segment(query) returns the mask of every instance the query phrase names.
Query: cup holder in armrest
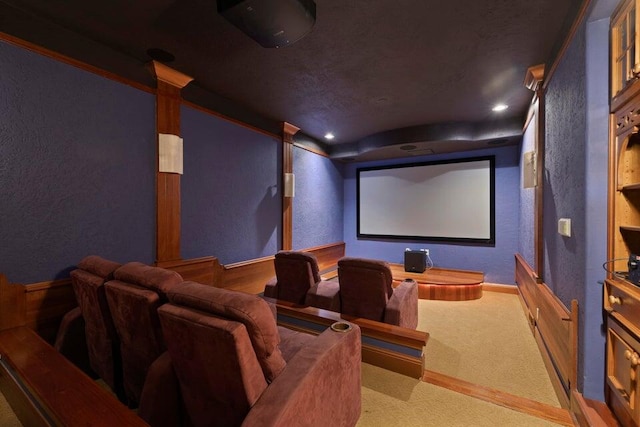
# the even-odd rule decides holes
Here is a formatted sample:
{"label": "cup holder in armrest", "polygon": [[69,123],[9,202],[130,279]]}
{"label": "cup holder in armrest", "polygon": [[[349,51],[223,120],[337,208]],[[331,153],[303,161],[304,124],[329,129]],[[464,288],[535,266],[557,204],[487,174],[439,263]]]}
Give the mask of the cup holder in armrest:
{"label": "cup holder in armrest", "polygon": [[353,328],[352,327],[349,323],[343,322],[335,322],[329,327],[334,331],[343,333],[349,331]]}

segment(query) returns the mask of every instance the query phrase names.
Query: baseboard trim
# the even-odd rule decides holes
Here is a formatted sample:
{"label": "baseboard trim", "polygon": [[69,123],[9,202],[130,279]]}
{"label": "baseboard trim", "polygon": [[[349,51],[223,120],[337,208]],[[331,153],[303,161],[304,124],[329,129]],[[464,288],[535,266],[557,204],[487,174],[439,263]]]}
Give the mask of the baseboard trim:
{"label": "baseboard trim", "polygon": [[570,427],[574,427],[574,423],[569,411],[565,409],[556,407],[491,388],[475,384],[456,378],[432,371],[425,370],[422,379],[422,381],[479,399],[490,403],[566,426]]}
{"label": "baseboard trim", "polygon": [[511,285],[491,283],[484,282],[482,285],[483,291],[512,294],[516,295],[518,294],[518,290],[516,285]]}

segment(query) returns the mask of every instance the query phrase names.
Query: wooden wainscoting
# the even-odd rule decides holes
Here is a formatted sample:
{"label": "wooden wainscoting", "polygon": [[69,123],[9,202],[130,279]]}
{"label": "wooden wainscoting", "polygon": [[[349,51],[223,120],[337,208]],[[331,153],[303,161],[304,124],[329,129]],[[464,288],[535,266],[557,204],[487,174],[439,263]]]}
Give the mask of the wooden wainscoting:
{"label": "wooden wainscoting", "polygon": [[[274,257],[270,256],[262,258],[231,264],[224,265],[222,269],[221,281],[219,286],[223,288],[241,291],[255,294],[263,292],[266,282],[276,275],[273,262]],[[317,258],[320,271],[323,272],[337,267],[337,261],[345,255],[345,242],[338,242],[330,244],[304,249],[302,250],[314,254]]]}
{"label": "wooden wainscoting", "polygon": [[10,284],[6,276],[0,274],[0,330],[2,330],[18,326],[21,326],[25,324],[26,311],[25,306],[25,290],[24,285]]}
{"label": "wooden wainscoting", "polygon": [[577,386],[577,363],[578,309],[577,300],[571,300],[571,309],[569,310],[538,277],[521,255],[515,254],[515,260],[516,266],[515,271],[516,281],[523,306],[556,392],[563,407],[569,409],[571,405],[571,393]]}
{"label": "wooden wainscoting", "polygon": [[[54,342],[61,320],[67,312],[77,306],[70,279],[66,279],[25,284],[10,283],[8,278],[0,273],[0,330],[21,326],[28,326],[49,343]],[[275,275],[272,256],[225,265],[221,265],[216,257],[206,257],[183,260],[159,262],[157,266],[178,272],[184,279],[222,288],[257,294],[263,292],[265,283]],[[345,255],[345,242],[338,242],[306,249],[317,257],[321,271],[335,268],[339,259]]]}
{"label": "wooden wainscoting", "polygon": [[184,260],[157,262],[156,266],[174,271],[180,274],[185,281],[193,281],[205,284],[211,286],[218,286],[221,279],[221,271],[222,267],[219,263],[217,258],[211,256],[209,257],[204,257]]}
{"label": "wooden wainscoting", "polygon": [[9,283],[5,276],[0,275],[0,330],[6,329],[18,326],[28,326],[49,343],[54,342],[61,319],[67,312],[77,306],[70,279],[40,282],[25,285]]}

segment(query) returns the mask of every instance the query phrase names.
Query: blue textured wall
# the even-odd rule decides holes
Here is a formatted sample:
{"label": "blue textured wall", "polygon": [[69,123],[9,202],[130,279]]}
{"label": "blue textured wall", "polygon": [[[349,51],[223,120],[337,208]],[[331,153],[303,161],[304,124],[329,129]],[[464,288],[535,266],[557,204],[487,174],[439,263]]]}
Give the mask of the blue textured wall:
{"label": "blue textured wall", "polygon": [[580,362],[583,385],[583,394],[590,399],[604,400],[604,385],[605,341],[602,311],[602,288],[599,282],[604,279],[603,261],[606,257],[607,239],[608,147],[609,89],[608,73],[609,61],[609,18],[587,24],[587,113],[586,206],[585,210],[586,222],[586,258],[585,297],[580,306],[581,327],[580,342]]}
{"label": "blue textured wall", "polygon": [[293,249],[301,249],[343,241],[343,178],[342,173],[343,165],[298,147],[294,147],[293,165],[294,169],[296,189],[295,197],[293,201]]}
{"label": "blue textured wall", "polygon": [[535,196],[536,188],[524,188],[524,154],[531,151],[535,151],[535,139],[537,123],[537,119],[534,117],[525,131],[522,141],[520,159],[521,170],[520,175],[520,208],[519,247],[518,251],[530,265],[535,269],[535,215]]}
{"label": "blue textured wall", "polygon": [[[604,341],[602,319],[602,287],[598,282],[605,274],[601,267],[606,257],[608,102],[608,19],[580,27],[548,86],[546,94],[546,170],[544,206],[544,280],[562,301],[569,307],[571,299],[578,299],[579,310],[578,387],[586,397],[603,400],[604,394]],[[562,237],[557,232],[557,220],[562,217],[572,218],[572,237]],[[587,54],[587,33],[590,46]]]}
{"label": "blue textured wall", "polygon": [[[576,34],[574,39],[549,83],[545,96],[545,112],[546,116],[545,137],[545,164],[543,230],[544,238],[544,269],[543,279],[560,299],[570,308],[570,300],[581,296],[585,278],[584,271],[585,247],[585,182],[586,117],[585,48],[585,31],[582,27]],[[560,218],[570,218],[572,222],[572,237],[563,237],[557,233],[557,223]]]}
{"label": "blue textured wall", "polygon": [[68,276],[69,269],[85,256],[94,253],[121,262],[135,260],[150,262],[154,261],[155,245],[154,155],[155,125],[154,96],[0,41],[0,168],[0,272],[5,274],[11,282],[28,283]]}
{"label": "blue textured wall", "polygon": [[[374,162],[348,165],[345,169],[345,204],[344,236],[347,254],[351,256],[359,256],[385,260],[399,263],[403,262],[403,251],[408,247],[413,249],[428,248],[435,266],[441,267],[484,271],[486,282],[509,284],[513,284],[514,254],[518,249],[519,205],[519,186],[520,180],[519,157],[519,146],[510,146],[501,148],[482,150],[445,156],[432,156],[408,159],[401,161]],[[496,155],[496,161],[496,219],[496,246],[480,246],[460,244],[447,244],[419,241],[357,239],[356,196],[356,171],[358,167],[406,163],[481,156]]]}
{"label": "blue textured wall", "polygon": [[181,225],[182,229],[181,252],[183,258],[215,256],[224,264],[242,261],[274,254],[279,248],[282,209],[279,188],[280,183],[282,148],[278,140],[193,108],[183,106],[181,110],[181,133],[184,140],[184,174],[181,181],[182,201]]}

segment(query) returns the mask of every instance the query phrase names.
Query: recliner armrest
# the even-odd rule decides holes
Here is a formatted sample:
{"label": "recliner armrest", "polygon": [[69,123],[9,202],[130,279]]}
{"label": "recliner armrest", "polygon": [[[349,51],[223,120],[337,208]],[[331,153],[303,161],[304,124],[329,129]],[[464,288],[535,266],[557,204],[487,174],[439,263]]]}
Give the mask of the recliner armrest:
{"label": "recliner armrest", "polygon": [[305,304],[314,307],[336,312],[340,312],[341,305],[340,304],[339,283],[336,281],[326,281],[322,280],[310,288],[305,298]]}
{"label": "recliner armrest", "polygon": [[75,365],[90,376],[94,377],[95,373],[91,370],[90,365],[85,332],[85,321],[80,308],[76,307],[66,313],[62,320],[58,330],[54,346],[55,349]]}
{"label": "recliner armrest", "polygon": [[175,426],[186,425],[184,410],[181,399],[179,382],[173,369],[172,360],[167,350],[153,362],[149,369],[142,392],[137,414],[141,418],[152,427],[161,426]]}
{"label": "recliner armrest", "polygon": [[385,309],[384,322],[390,324],[412,329],[417,328],[418,318],[418,284],[413,280],[409,279],[404,281],[394,289],[392,297],[389,300]]}
{"label": "recliner armrest", "polygon": [[264,293],[262,294],[266,297],[272,298],[276,298],[276,300],[278,295],[277,279],[278,278],[274,277],[273,278],[269,280],[265,286]]}
{"label": "recliner armrest", "polygon": [[303,418],[305,426],[354,426],[359,418],[361,411],[361,351],[360,330],[358,326],[351,324],[352,329],[347,332],[337,332],[328,328],[307,346],[299,351],[291,360],[280,374],[267,388],[249,412],[242,425],[247,426],[275,426],[300,425]]}

